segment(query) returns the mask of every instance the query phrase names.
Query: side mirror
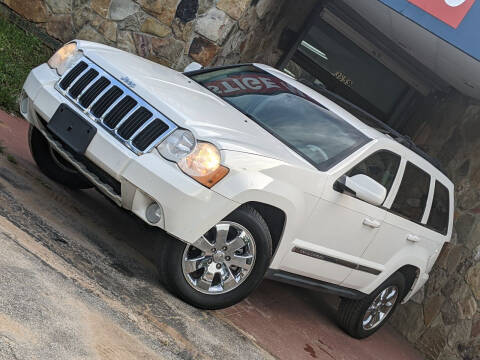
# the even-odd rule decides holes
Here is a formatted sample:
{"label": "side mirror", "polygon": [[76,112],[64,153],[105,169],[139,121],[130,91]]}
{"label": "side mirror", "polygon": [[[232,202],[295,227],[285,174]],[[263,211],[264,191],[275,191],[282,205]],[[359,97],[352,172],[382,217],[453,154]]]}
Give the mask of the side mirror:
{"label": "side mirror", "polygon": [[196,62],[192,62],[184,68],[184,72],[190,72],[199,70],[203,69],[203,66],[200,64]]}
{"label": "side mirror", "polygon": [[345,192],[350,192],[357,198],[379,207],[384,201],[388,192],[385,187],[366,175],[362,174],[358,174],[351,177],[344,175],[334,183],[334,189],[342,193]]}

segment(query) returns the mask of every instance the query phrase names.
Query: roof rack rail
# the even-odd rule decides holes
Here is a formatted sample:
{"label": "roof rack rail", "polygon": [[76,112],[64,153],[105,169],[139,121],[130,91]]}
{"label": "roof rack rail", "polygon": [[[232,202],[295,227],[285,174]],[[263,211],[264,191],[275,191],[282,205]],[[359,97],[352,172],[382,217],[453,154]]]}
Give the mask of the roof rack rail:
{"label": "roof rack rail", "polygon": [[[418,147],[410,137],[402,134],[392,128],[382,121],[366,111],[342,97],[326,89],[315,86],[313,89],[326,96],[333,101],[335,101],[332,97],[339,101],[344,105],[348,105],[352,109],[361,114],[362,116],[355,114],[359,119],[361,121],[381,132],[390,136],[395,140],[431,163],[436,168],[445,175],[447,175],[445,170],[438,159],[434,158]],[[310,83],[305,85],[311,85]]]}

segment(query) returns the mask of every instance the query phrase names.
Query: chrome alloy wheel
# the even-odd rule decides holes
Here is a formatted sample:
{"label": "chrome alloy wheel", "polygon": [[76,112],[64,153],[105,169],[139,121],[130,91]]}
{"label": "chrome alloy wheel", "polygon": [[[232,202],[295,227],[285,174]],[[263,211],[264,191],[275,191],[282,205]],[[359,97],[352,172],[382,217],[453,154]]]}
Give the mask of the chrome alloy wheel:
{"label": "chrome alloy wheel", "polygon": [[364,330],[371,330],[379,326],[391,311],[393,308],[398,298],[398,288],[395,286],[390,286],[386,288],[376,297],[367,310],[364,316],[362,323]]}
{"label": "chrome alloy wheel", "polygon": [[256,254],[255,243],[253,237],[247,229],[238,223],[227,221],[223,221],[219,223],[193,244],[186,247],[183,255],[182,266],[183,273],[188,282],[195,290],[209,295],[222,294],[231,291],[236,288],[247,279],[254,265]]}

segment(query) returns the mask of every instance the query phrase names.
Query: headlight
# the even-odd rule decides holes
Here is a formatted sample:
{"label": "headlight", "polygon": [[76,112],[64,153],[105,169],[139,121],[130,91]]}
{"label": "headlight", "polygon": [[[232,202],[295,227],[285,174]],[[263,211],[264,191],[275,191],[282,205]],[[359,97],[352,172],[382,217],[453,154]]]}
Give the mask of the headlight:
{"label": "headlight", "polygon": [[195,149],[196,141],[195,137],[190,131],[186,130],[176,130],[162,142],[158,148],[161,155],[167,159],[173,161],[178,162],[189,154]]}
{"label": "headlight", "polygon": [[56,70],[59,75],[63,75],[71,66],[77,60],[83,55],[81,51],[77,49],[77,44],[73,42],[68,44],[67,44],[60,48],[47,62],[50,67]]}
{"label": "headlight", "polygon": [[200,183],[209,188],[211,188],[228,174],[229,169],[221,165],[221,158],[219,150],[212,144],[204,142],[199,142],[192,153],[182,159],[177,163],[182,171]]}
{"label": "headlight", "polygon": [[158,150],[162,156],[168,160],[176,162],[180,169],[186,174],[205,186],[210,188],[227,175],[229,171],[229,169],[221,165],[221,160],[220,151],[213,144],[205,142],[197,142],[193,134],[189,130],[178,129],[169,136],[159,145]]}

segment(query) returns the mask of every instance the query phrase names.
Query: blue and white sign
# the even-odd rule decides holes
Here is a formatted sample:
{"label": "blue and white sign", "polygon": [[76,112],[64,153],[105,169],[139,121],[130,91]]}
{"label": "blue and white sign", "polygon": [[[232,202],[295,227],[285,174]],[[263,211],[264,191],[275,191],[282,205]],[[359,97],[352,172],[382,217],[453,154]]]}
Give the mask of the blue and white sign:
{"label": "blue and white sign", "polygon": [[[439,37],[471,56],[480,61],[480,1],[462,0],[378,0],[424,28]],[[460,17],[457,15],[461,13]]]}

